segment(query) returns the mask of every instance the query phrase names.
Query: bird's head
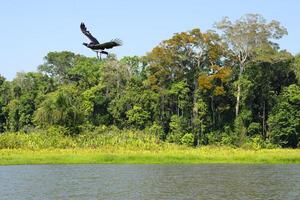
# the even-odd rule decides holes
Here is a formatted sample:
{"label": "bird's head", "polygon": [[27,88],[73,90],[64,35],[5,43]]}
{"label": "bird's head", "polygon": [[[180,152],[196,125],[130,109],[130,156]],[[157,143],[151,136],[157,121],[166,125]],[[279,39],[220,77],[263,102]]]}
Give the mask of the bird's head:
{"label": "bird's head", "polygon": [[83,43],[84,46],[88,46],[88,44],[87,43]]}

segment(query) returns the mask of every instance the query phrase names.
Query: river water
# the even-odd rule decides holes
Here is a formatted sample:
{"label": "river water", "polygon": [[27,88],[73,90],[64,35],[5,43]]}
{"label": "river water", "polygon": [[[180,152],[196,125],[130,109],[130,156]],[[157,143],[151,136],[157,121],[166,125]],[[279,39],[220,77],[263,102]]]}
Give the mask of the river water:
{"label": "river water", "polygon": [[95,199],[108,200],[128,200],[126,199],[143,200],[154,199],[161,200],[168,199],[172,200],[176,199],[231,200],[237,199],[244,200],[254,200],[258,199],[265,200],[278,200],[276,199],[300,200],[300,165],[249,165],[227,164],[182,165],[181,165],[113,165],[105,164],[101,165],[30,165],[8,166],[0,166],[0,200],[29,200],[33,199],[44,200],[91,200]]}

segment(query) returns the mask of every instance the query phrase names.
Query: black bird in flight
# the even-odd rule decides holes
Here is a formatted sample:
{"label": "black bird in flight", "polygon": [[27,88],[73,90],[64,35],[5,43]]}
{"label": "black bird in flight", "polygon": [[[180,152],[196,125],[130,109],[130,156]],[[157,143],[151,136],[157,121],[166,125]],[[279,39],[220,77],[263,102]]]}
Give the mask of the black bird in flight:
{"label": "black bird in flight", "polygon": [[97,53],[97,58],[99,58],[99,52],[100,54],[100,60],[101,58],[101,54],[105,54],[108,55],[108,52],[104,51],[106,49],[110,49],[117,46],[121,46],[122,45],[122,41],[118,39],[111,40],[110,42],[100,43],[99,42],[87,29],[84,23],[83,22],[80,24],[80,28],[83,34],[88,37],[91,42],[89,43],[84,43],[82,44],[91,49]]}

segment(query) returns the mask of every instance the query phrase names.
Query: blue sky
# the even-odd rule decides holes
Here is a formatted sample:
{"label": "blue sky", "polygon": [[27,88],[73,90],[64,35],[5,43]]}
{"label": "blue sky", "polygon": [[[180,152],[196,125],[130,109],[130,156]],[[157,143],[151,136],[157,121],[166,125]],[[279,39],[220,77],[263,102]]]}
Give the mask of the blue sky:
{"label": "blue sky", "polygon": [[110,50],[119,57],[137,55],[144,55],[163,40],[171,37],[174,33],[189,30],[193,28],[199,28],[204,31],[212,27],[215,21],[220,21],[225,15],[234,20],[248,13],[260,13],[268,20],[274,19],[279,21],[288,29],[289,35],[279,41],[282,49],[286,49],[294,54],[300,53],[300,10],[300,0],[228,0],[224,1],[218,0],[154,0],[148,1],[144,0],[81,0],[65,1],[59,0],[43,1],[29,0],[23,1],[15,0],[1,1],[0,10],[1,27],[0,32],[0,74],[10,80],[15,76],[16,72],[36,71],[38,65],[43,64],[43,58],[49,51],[61,51],[66,50],[89,56],[95,56],[95,54],[81,44],[87,40],[80,31],[79,26],[80,22],[85,22],[89,30],[101,41],[108,41],[114,38],[119,38],[123,40],[124,46]]}

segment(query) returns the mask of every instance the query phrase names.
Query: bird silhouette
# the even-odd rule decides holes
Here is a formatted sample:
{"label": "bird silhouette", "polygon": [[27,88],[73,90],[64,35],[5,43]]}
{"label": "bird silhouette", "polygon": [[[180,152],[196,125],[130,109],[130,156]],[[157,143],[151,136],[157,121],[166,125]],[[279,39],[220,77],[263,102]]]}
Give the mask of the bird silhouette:
{"label": "bird silhouette", "polygon": [[99,53],[100,55],[100,60],[101,58],[101,54],[105,54],[108,55],[108,52],[103,50],[108,49],[110,49],[117,46],[121,46],[122,45],[122,41],[119,39],[114,39],[109,42],[101,43],[88,31],[84,23],[83,22],[80,24],[80,28],[82,32],[90,41],[90,43],[83,43],[83,45],[91,49],[97,53],[97,58],[99,58]]}

